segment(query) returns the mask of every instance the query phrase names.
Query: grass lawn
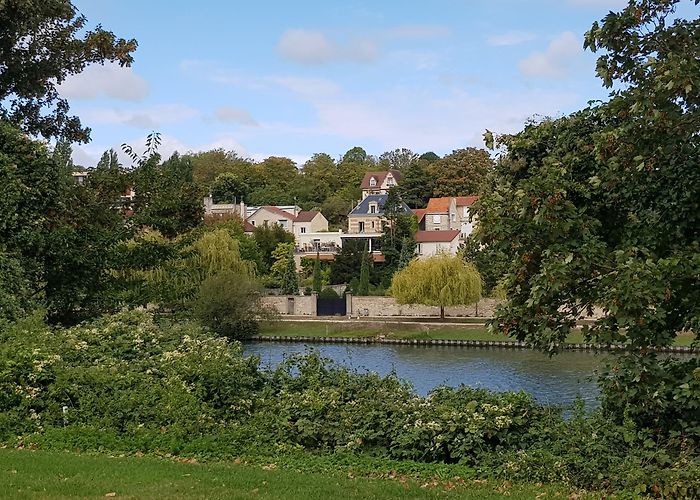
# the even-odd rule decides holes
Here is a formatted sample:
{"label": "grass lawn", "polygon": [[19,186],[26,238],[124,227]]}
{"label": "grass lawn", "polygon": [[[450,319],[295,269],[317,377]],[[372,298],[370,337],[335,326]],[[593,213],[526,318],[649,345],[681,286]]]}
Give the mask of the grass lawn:
{"label": "grass lawn", "polygon": [[[513,341],[511,337],[490,334],[483,326],[479,325],[450,326],[417,324],[411,323],[372,322],[364,321],[328,322],[315,320],[313,321],[282,321],[266,325],[261,328],[261,335],[268,336],[342,337],[374,337],[382,334],[388,338],[411,339],[505,341]],[[687,346],[695,339],[694,335],[690,333],[678,334],[675,345]],[[574,332],[567,338],[566,343],[581,343],[586,342],[580,332]]]}
{"label": "grass lawn", "polygon": [[567,498],[570,493],[567,489],[555,486],[515,486],[506,482],[466,481],[457,478],[420,482],[401,475],[390,479],[355,478],[345,470],[329,474],[306,473],[270,465],[257,466],[232,463],[185,463],[150,457],[114,457],[107,455],[80,455],[64,452],[0,449],[0,497],[5,498],[129,498],[284,499],[385,499],[460,498],[464,499],[513,498]]}

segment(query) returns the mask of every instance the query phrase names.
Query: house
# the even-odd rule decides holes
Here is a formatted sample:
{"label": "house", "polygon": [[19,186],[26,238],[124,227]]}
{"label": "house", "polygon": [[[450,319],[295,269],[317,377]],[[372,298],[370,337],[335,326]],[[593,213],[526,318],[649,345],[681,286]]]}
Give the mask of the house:
{"label": "house", "polygon": [[[348,234],[382,234],[386,219],[384,215],[383,208],[388,196],[387,194],[372,194],[367,196],[348,214]],[[401,207],[402,211],[408,214],[412,213],[410,209],[406,204],[402,202]]]}
{"label": "house", "polygon": [[278,224],[288,232],[293,233],[293,223],[296,218],[296,213],[284,210],[275,206],[260,206],[253,213],[246,218],[246,221],[255,226]]}
{"label": "house", "polygon": [[214,203],[212,195],[210,194],[204,198],[204,208],[205,216],[212,216],[235,215],[241,218],[245,218],[246,209],[245,204],[242,202],[238,204],[228,204]]}
{"label": "house", "polygon": [[476,222],[472,217],[471,208],[472,204],[480,197],[476,196],[465,196],[463,197],[451,197],[431,198],[425,210],[423,218],[419,218],[419,226],[420,230],[433,231],[460,230],[460,239],[466,239],[473,230]]}
{"label": "house", "polygon": [[422,230],[416,232],[415,238],[417,244],[416,251],[418,258],[426,258],[441,254],[456,255],[460,244],[460,230]]}
{"label": "house", "polygon": [[428,231],[443,231],[455,229],[457,218],[456,200],[452,197],[443,197],[441,198],[431,198],[428,203],[423,221],[422,228]]}
{"label": "house", "polygon": [[460,237],[465,240],[472,232],[476,224],[476,218],[472,211],[471,207],[479,198],[479,196],[466,196],[464,197],[456,197],[455,202],[457,213],[457,218],[459,222],[459,228],[461,233]]}
{"label": "house", "polygon": [[318,211],[300,211],[295,218],[293,226],[293,231],[295,236],[308,233],[323,232],[328,232],[328,220]]}
{"label": "house", "polygon": [[395,169],[383,172],[367,172],[364,177],[361,183],[362,197],[363,201],[367,196],[374,195],[386,195],[390,189],[399,185],[401,178],[401,173]]}

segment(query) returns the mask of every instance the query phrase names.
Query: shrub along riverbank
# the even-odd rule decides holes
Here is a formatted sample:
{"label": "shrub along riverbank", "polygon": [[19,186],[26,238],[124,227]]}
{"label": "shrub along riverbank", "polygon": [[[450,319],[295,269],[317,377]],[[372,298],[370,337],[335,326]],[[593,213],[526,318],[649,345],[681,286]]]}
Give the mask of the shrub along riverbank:
{"label": "shrub along riverbank", "polygon": [[[3,326],[0,341],[0,439],[5,445],[120,453],[158,453],[210,459],[232,459],[243,456],[286,456],[296,453],[311,453],[330,459],[345,456],[416,464],[417,469],[435,464],[470,472],[472,479],[559,484],[592,490],[654,492],[687,497],[698,492],[700,471],[697,454],[697,414],[693,409],[693,380],[678,380],[690,390],[689,403],[661,409],[666,420],[679,422],[677,429],[641,427],[628,417],[620,420],[602,410],[587,415],[579,408],[565,421],[561,409],[538,404],[526,393],[494,393],[466,388],[437,388],[427,397],[417,397],[410,387],[395,377],[356,373],[336,367],[314,355],[290,358],[273,371],[260,371],[258,360],[242,356],[240,344],[216,337],[190,321],[158,324],[148,312],[125,312],[68,329],[47,328],[38,317]],[[657,388],[663,397],[672,400],[677,387]]]}

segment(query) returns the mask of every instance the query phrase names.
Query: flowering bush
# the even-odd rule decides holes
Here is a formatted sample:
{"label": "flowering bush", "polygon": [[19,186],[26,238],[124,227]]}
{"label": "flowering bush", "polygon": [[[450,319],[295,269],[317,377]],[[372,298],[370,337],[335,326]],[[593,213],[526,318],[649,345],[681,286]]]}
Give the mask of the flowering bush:
{"label": "flowering bush", "polygon": [[698,492],[700,474],[696,443],[689,434],[664,441],[631,418],[617,425],[601,411],[586,415],[581,407],[570,419],[564,419],[560,409],[542,406],[525,393],[495,393],[467,388],[438,388],[426,397],[417,396],[409,386],[393,375],[385,377],[341,368],[313,352],[291,357],[272,371],[260,371],[258,358],[243,356],[241,344],[215,335],[193,322],[156,322],[149,311],[129,311],[70,328],[47,328],[39,315],[15,323],[0,325],[0,442],[50,447],[139,452],[153,451],[225,458],[248,453],[281,453],[308,450],[423,462],[470,465],[482,476],[528,481],[563,482],[579,487],[613,489],[632,488],[637,492],[691,497]]}

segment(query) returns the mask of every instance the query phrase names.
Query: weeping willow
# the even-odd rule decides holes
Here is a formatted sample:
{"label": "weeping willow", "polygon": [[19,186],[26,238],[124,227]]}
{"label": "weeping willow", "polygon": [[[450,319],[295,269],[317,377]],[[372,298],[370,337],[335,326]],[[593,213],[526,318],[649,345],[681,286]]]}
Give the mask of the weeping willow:
{"label": "weeping willow", "polygon": [[419,304],[437,306],[441,307],[441,317],[444,317],[444,307],[449,306],[467,305],[477,302],[481,298],[482,288],[481,276],[472,263],[465,263],[461,258],[445,255],[440,255],[423,260],[414,259],[403,269],[394,275],[390,290],[391,295],[395,297],[399,304]]}
{"label": "weeping willow", "polygon": [[239,242],[230,235],[228,231],[223,229],[206,233],[190,245],[182,249],[176,257],[167,261],[158,267],[146,269],[132,269],[127,271],[128,278],[134,282],[140,282],[147,291],[148,299],[153,302],[168,304],[172,306],[185,305],[196,295],[202,282],[209,277],[225,272],[230,276],[239,276],[247,278],[255,278],[255,263],[241,259]]}

